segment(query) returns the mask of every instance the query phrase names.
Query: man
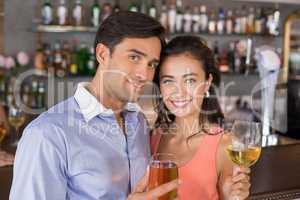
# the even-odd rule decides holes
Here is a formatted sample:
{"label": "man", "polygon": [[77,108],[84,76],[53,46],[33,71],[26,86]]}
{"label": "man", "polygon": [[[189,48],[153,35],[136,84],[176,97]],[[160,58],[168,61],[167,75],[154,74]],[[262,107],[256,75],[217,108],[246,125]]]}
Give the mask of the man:
{"label": "man", "polygon": [[17,150],[14,168],[14,176],[10,196],[10,200],[28,199],[33,200],[59,200],[63,199],[78,200],[122,200],[127,199],[131,200],[154,199],[172,190],[178,186],[178,180],[166,184],[151,191],[145,192],[147,184],[147,175],[139,182],[146,170],[150,158],[149,139],[145,118],[128,102],[136,102],[146,82],[152,80],[155,69],[159,62],[161,49],[164,43],[163,28],[157,21],[143,14],[128,12],[120,12],[112,15],[103,22],[97,33],[95,42],[96,58],[99,64],[96,74],[91,83],[80,83],[73,97],[55,106],[41,115],[26,128]]}

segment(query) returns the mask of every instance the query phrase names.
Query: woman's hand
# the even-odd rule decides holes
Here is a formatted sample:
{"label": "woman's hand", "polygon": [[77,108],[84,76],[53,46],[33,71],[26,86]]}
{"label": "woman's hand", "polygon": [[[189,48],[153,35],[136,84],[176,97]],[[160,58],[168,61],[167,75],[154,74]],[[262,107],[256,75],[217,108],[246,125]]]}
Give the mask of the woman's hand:
{"label": "woman's hand", "polygon": [[251,187],[250,180],[250,175],[249,177],[250,172],[250,168],[242,167],[234,167],[233,170],[233,174],[224,178],[224,181],[221,187],[222,192],[224,200],[230,200],[237,199],[242,200],[246,199],[249,195],[250,185]]}

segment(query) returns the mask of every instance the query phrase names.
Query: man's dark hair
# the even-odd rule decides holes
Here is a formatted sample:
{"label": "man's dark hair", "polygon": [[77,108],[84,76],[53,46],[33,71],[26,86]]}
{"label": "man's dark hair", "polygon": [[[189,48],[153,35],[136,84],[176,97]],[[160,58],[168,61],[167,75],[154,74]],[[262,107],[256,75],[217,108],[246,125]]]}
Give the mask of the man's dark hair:
{"label": "man's dark hair", "polygon": [[135,12],[125,11],[121,11],[111,15],[102,23],[97,32],[95,40],[95,45],[94,43],[95,50],[98,43],[102,43],[109,48],[112,53],[115,46],[120,43],[123,39],[128,38],[140,38],[159,37],[163,49],[166,43],[165,40],[165,30],[161,24],[153,18],[147,15],[141,13]]}

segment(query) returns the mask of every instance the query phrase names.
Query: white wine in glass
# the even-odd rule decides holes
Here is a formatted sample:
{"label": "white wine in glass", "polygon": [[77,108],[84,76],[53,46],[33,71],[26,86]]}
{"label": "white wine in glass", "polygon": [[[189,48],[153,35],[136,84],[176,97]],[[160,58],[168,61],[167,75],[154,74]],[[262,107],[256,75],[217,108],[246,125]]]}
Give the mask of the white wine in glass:
{"label": "white wine in glass", "polygon": [[19,130],[21,127],[25,122],[25,116],[21,109],[21,108],[18,107],[13,105],[10,105],[9,109],[9,113],[8,120],[11,125],[15,128],[16,132],[16,140],[14,144],[15,145],[17,145],[19,138]]}
{"label": "white wine in glass", "polygon": [[255,164],[259,158],[261,153],[261,148],[259,147],[251,147],[244,149],[237,149],[233,148],[231,144],[227,147],[227,151],[228,155],[232,162],[239,166],[249,167]]}

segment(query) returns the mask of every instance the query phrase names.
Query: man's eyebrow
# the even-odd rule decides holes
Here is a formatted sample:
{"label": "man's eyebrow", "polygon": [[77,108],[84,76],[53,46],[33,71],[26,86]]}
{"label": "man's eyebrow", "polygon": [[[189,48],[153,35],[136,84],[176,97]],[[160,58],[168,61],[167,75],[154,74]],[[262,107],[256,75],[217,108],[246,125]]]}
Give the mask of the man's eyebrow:
{"label": "man's eyebrow", "polygon": [[139,50],[135,49],[130,49],[127,51],[131,52],[141,55],[145,57],[147,57],[147,54]]}
{"label": "man's eyebrow", "polygon": [[[139,50],[135,49],[130,49],[127,51],[135,53],[144,57],[148,57],[149,56],[145,53]],[[157,58],[153,58],[155,59],[151,60],[151,62],[155,62],[159,63],[161,61]]]}
{"label": "man's eyebrow", "polygon": [[166,78],[172,78],[170,79],[174,78],[174,76],[168,75],[163,75],[162,74],[161,79]]}

